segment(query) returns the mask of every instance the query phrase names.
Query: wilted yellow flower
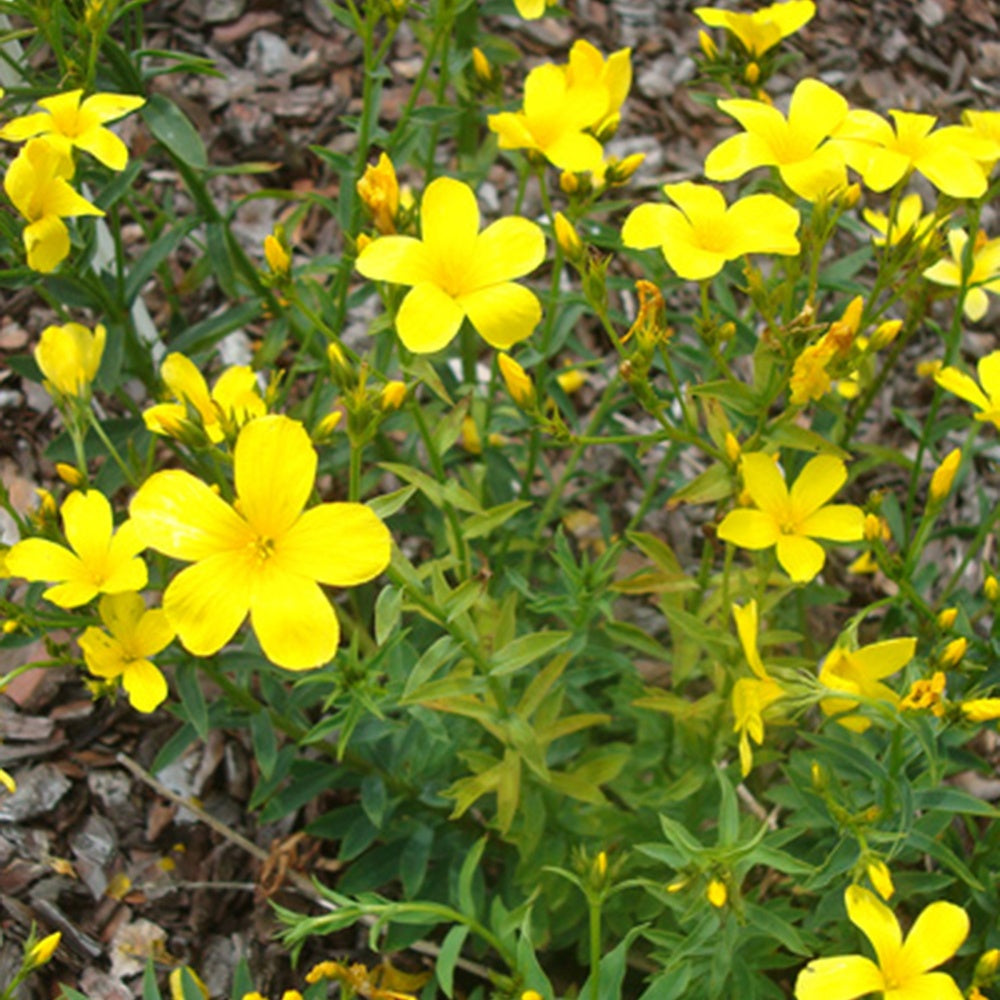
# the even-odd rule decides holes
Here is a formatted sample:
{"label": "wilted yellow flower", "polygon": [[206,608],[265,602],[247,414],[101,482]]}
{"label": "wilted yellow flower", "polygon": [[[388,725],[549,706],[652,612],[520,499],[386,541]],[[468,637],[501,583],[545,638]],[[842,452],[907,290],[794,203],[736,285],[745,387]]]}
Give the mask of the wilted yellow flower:
{"label": "wilted yellow flower", "polygon": [[945,457],[932,474],[929,489],[930,501],[938,503],[946,498],[952,487],[954,479],[962,459],[961,449],[955,448]]}
{"label": "wilted yellow flower", "polygon": [[740,13],[706,7],[695,8],[694,13],[706,26],[726,29],[738,40],[747,54],[758,58],[783,39],[797,31],[815,16],[815,3],[810,0],[785,0],[760,9],[751,14]]}
{"label": "wilted yellow flower", "polygon": [[883,900],[888,901],[894,893],[894,886],[888,866],[880,859],[871,859],[867,866],[867,875],[872,884]]}
{"label": "wilted yellow flower", "polygon": [[810,400],[820,400],[831,388],[831,377],[826,370],[835,353],[834,346],[825,336],[818,341],[804,348],[795,360],[789,382],[789,399],[792,405],[799,407],[806,405]]}
{"label": "wilted yellow flower", "polygon": [[51,325],[44,329],[34,353],[34,357],[45,378],[47,388],[56,394],[84,398],[89,395],[90,387],[99,370],[106,339],[106,332],[103,325],[98,324],[92,332],[79,323],[68,323],[61,326]]}
{"label": "wilted yellow flower", "polygon": [[709,883],[706,890],[706,898],[713,907],[720,908],[724,907],[728,899],[728,891],[724,882],[718,879],[712,879]]}
{"label": "wilted yellow flower", "polygon": [[941,671],[936,671],[930,679],[917,680],[912,683],[909,691],[899,703],[899,707],[904,710],[916,710],[931,709],[934,714],[939,717],[944,714],[942,700],[946,685],[946,675]]}
{"label": "wilted yellow flower", "polygon": [[853,650],[840,646],[834,648],[824,659],[819,675],[820,685],[837,692],[839,696],[820,699],[820,707],[824,714],[840,716],[835,721],[852,731],[862,733],[871,726],[871,720],[860,714],[842,715],[858,707],[859,701],[849,695],[859,695],[867,699],[886,701],[895,706],[899,701],[897,694],[880,681],[901,669],[912,659],[916,649],[916,638],[898,638],[878,642]]}
{"label": "wilted yellow flower", "polygon": [[399,210],[400,194],[399,186],[393,163],[387,154],[382,152],[376,165],[368,165],[363,176],[357,183],[357,191],[362,201],[371,215],[375,228],[383,235],[396,233],[395,219]]}
{"label": "wilted yellow flower", "polygon": [[638,279],[635,284],[635,289],[638,296],[638,308],[636,317],[626,334],[620,339],[623,344],[634,335],[644,351],[651,354],[659,342],[668,338],[671,332],[667,324],[665,301],[662,294],[655,284],[644,279]]}
{"label": "wilted yellow flower", "polygon": [[497,358],[500,371],[508,391],[512,398],[518,406],[527,409],[533,406],[536,398],[534,383],[521,365],[508,355],[504,353],[500,353]]}

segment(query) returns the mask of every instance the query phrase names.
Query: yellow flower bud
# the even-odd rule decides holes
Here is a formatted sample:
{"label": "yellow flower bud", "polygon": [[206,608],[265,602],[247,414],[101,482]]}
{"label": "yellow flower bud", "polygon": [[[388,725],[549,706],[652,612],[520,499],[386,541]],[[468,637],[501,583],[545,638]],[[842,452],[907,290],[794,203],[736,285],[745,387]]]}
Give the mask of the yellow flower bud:
{"label": "yellow flower bud", "polygon": [[560,189],[567,194],[574,194],[580,189],[580,179],[577,174],[569,171],[563,171],[560,176],[559,181]]}
{"label": "yellow flower bud", "polygon": [[0,768],[0,783],[10,794],[14,794],[16,791],[16,784],[14,780],[8,772],[2,768]]}
{"label": "yellow flower bud", "polygon": [[918,376],[922,378],[933,379],[942,368],[943,362],[939,359],[919,362],[916,367],[916,372]]}
{"label": "yellow flower bud", "polygon": [[950,607],[944,609],[937,614],[937,623],[940,628],[945,631],[951,629],[957,619],[958,611],[957,607]]}
{"label": "yellow flower bud", "polygon": [[929,491],[931,502],[940,502],[944,500],[950,491],[957,471],[962,459],[962,453],[960,449],[956,448],[949,453],[934,472],[931,479]]}
{"label": "yellow flower bud", "polygon": [[861,187],[859,183],[855,182],[846,186],[841,194],[840,199],[843,206],[847,209],[853,208],[858,202],[861,196]]}
{"label": "yellow flower bud", "polygon": [[878,859],[872,859],[867,866],[867,875],[872,885],[884,900],[888,901],[894,893],[894,886],[889,869],[883,861]]}
{"label": "yellow flower bud", "polygon": [[734,464],[738,463],[741,453],[741,446],[738,440],[732,432],[727,431],[724,440],[724,446],[726,455],[730,462]]}
{"label": "yellow flower bud", "polygon": [[1000,718],[1000,698],[982,698],[969,700],[961,703],[961,709],[966,718],[972,722],[979,723],[994,720]]}
{"label": "yellow flower bud", "polygon": [[865,515],[863,531],[865,540],[872,542],[880,540],[888,540],[886,533],[888,526],[884,519],[873,513],[869,513]]}
{"label": "yellow flower bud", "polygon": [[990,602],[995,602],[1000,595],[1000,584],[994,576],[988,575],[984,581],[983,586],[984,595]]}
{"label": "yellow flower bud", "polygon": [[947,644],[940,656],[940,665],[945,668],[953,668],[963,659],[968,647],[968,642],[966,638],[962,637],[958,637]]}
{"label": "yellow flower bud", "polygon": [[291,257],[282,240],[278,235],[270,234],[264,238],[263,246],[265,258],[271,271],[275,276],[284,277],[290,273]]}
{"label": "yellow flower bud", "polygon": [[14,619],[6,619],[0,629],[5,635],[10,635],[17,631],[20,627],[20,623]]}
{"label": "yellow flower bud", "polygon": [[357,237],[355,243],[355,250],[358,255],[369,245],[375,240],[366,233],[360,233]]}
{"label": "yellow flower bud", "polygon": [[983,953],[977,962],[974,973],[974,980],[977,982],[986,982],[994,977],[1000,967],[1000,949],[992,948]]}
{"label": "yellow flower bud", "polygon": [[61,932],[57,931],[40,940],[26,953],[24,963],[27,968],[34,969],[47,964],[51,959],[61,941]]}
{"label": "yellow flower bud", "polygon": [[556,380],[560,387],[567,395],[571,395],[575,393],[587,383],[587,376],[582,370],[575,368],[571,368],[561,372],[556,375]]}
{"label": "yellow flower bud", "polygon": [[595,874],[602,880],[607,874],[607,854],[602,849],[595,858],[594,867]]}
{"label": "yellow flower bud", "polygon": [[521,365],[505,353],[501,352],[498,356],[498,365],[508,391],[512,398],[518,406],[527,409],[534,405],[536,396],[533,382]]}
{"label": "yellow flower bud", "polygon": [[542,994],[534,990],[527,990],[522,992],[521,996],[521,1000],[543,1000]]}
{"label": "yellow flower bud", "polygon": [[90,386],[97,374],[103,353],[106,337],[106,331],[104,325],[98,325],[92,333],[79,323],[68,323],[62,326],[51,325],[43,330],[39,343],[34,352],[34,357],[46,380],[46,386],[56,394],[83,398],[89,396]]}
{"label": "yellow flower bud", "polygon": [[73,466],[66,463],[58,462],[55,465],[55,470],[60,479],[64,482],[73,487],[78,487],[82,485],[84,481],[83,475]]}
{"label": "yellow flower bud", "polygon": [[755,61],[751,61],[747,66],[744,72],[744,78],[747,83],[752,86],[756,85],[760,78],[760,67]]}
{"label": "yellow flower bud", "polygon": [[699,30],[698,35],[698,40],[701,50],[708,60],[714,61],[718,56],[718,49],[716,44],[709,34],[703,30]]}
{"label": "yellow flower bud", "polygon": [[554,234],[559,247],[569,260],[576,260],[582,255],[583,247],[580,239],[573,225],[561,212],[556,212],[553,221]]}
{"label": "yellow flower bud", "polygon": [[293,989],[287,990],[282,993],[281,1000],[304,1000],[303,996],[300,991]]}
{"label": "yellow flower bud", "polygon": [[903,321],[898,319],[884,321],[877,327],[871,339],[871,347],[875,350],[880,350],[891,344],[898,334],[903,325]]}
{"label": "yellow flower bud", "polygon": [[375,165],[368,165],[363,176],[357,183],[357,193],[370,214],[376,229],[383,234],[392,234],[396,232],[395,219],[399,209],[400,197],[398,180],[391,160],[384,151]]}
{"label": "yellow flower bud", "polygon": [[472,52],[472,62],[475,74],[484,83],[491,84],[493,77],[493,71],[488,59],[481,49],[477,47],[473,47]]}
{"label": "yellow flower bud", "polygon": [[605,175],[606,182],[611,185],[621,185],[626,183],[635,173],[645,160],[646,153],[634,153],[618,161],[608,164]]}
{"label": "yellow flower bud", "polygon": [[399,409],[402,405],[406,397],[407,391],[406,385],[402,381],[394,380],[386,383],[381,392],[380,397],[380,402],[381,408],[385,411],[389,411]]}
{"label": "yellow flower bud", "polygon": [[471,454],[478,455],[482,453],[483,448],[481,436],[474,418],[471,414],[466,414],[463,418],[461,426],[461,439],[463,448]]}
{"label": "yellow flower bud", "polygon": [[718,879],[712,879],[709,884],[706,891],[706,896],[710,904],[716,908],[720,908],[724,907],[728,899],[728,891],[725,883]]}
{"label": "yellow flower bud", "polygon": [[811,780],[814,790],[821,792],[825,790],[828,784],[828,775],[826,770],[818,761],[812,761],[810,767]]}
{"label": "yellow flower bud", "polygon": [[339,424],[343,416],[342,410],[334,410],[323,417],[316,426],[313,435],[314,440],[318,441],[326,441],[332,434]]}
{"label": "yellow flower bud", "polygon": [[680,879],[682,880],[677,880],[671,883],[666,886],[666,891],[672,894],[679,892],[687,886],[689,879]]}

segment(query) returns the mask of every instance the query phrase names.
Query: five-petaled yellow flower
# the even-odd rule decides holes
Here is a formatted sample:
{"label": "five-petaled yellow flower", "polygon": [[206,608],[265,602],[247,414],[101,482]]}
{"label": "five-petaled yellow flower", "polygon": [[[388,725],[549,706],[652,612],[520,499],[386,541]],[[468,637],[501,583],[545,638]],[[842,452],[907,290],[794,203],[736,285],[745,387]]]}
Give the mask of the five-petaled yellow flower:
{"label": "five-petaled yellow flower", "polygon": [[123,170],[128,158],[128,149],[119,137],[105,127],[106,123],[117,119],[141,107],[146,101],[142,97],[109,93],[100,93],[81,100],[84,91],[80,89],[42,99],[38,103],[43,111],[10,120],[0,131],[0,139],[20,141],[40,135],[64,160],[71,160],[73,146],[84,150],[113,170]]}
{"label": "five-petaled yellow flower", "polygon": [[657,204],[643,204],[632,210],[623,225],[622,238],[626,246],[641,249],[659,246],[667,262],[680,277],[689,280],[704,280],[717,274],[727,262],[749,253],[798,254],[800,246],[795,234],[799,224],[799,212],[772,194],[752,194],[727,207],[722,194],[710,186],[687,182],[664,185],[664,194],[679,207]]}
{"label": "five-petaled yellow flower", "polygon": [[753,759],[751,739],[760,746],[763,742],[764,732],[763,714],[770,706],[784,695],[782,687],[767,673],[758,649],[758,610],[756,601],[752,600],[744,606],[732,604],[732,612],[745,657],[755,677],[737,679],[731,692],[734,717],[734,731],[739,734],[739,749],[742,776],[746,778],[752,767]]}
{"label": "five-petaled yellow flower", "polygon": [[98,324],[92,332],[80,324],[71,322],[61,326],[50,325],[43,330],[34,353],[35,360],[42,372],[47,387],[51,392],[65,396],[86,397],[100,366],[106,339],[106,331],[103,325]]}
{"label": "five-petaled yellow flower", "polygon": [[143,417],[146,427],[152,432],[169,436],[177,436],[192,418],[199,420],[209,440],[217,443],[223,441],[227,431],[234,431],[250,420],[265,414],[266,405],[258,390],[255,373],[248,366],[231,366],[221,374],[210,392],[204,378],[198,368],[184,355],[175,352],[167,355],[161,366],[161,376],[171,393],[178,402],[157,404],[144,410]]}
{"label": "five-petaled yellow flower", "polygon": [[23,234],[28,266],[41,273],[50,273],[68,255],[70,247],[69,231],[62,219],[86,215],[103,216],[103,212],[75,191],[68,182],[73,173],[73,163],[61,154],[45,139],[32,139],[24,146],[8,168],[4,178],[4,189],[16,209],[28,222]]}
{"label": "five-petaled yellow flower", "polygon": [[777,167],[783,181],[795,193],[811,203],[847,186],[845,157],[837,144],[826,141],[848,114],[848,103],[843,97],[821,81],[807,78],[799,82],[793,92],[787,119],[778,109],[765,102],[742,99],[720,100],[719,109],[737,120],[746,131],[724,140],[710,152],[705,162],[705,174],[710,180],[721,181],[733,180],[762,165]]}
{"label": "five-petaled yellow flower", "polygon": [[[897,638],[878,642],[853,650],[838,645],[826,657],[819,672],[819,682],[827,688],[848,695],[858,695],[866,699],[881,700],[894,705],[899,703],[899,696],[880,680],[902,669],[913,657],[916,647],[916,638]],[[835,720],[847,728],[858,733],[866,731],[871,725],[871,720],[860,714],[840,715],[858,707],[859,700],[849,697],[831,697],[820,700],[820,708],[827,715],[840,716]]]}
{"label": "five-petaled yellow flower", "polygon": [[982,412],[975,414],[975,420],[991,422],[1000,430],[1000,351],[994,351],[978,360],[977,370],[982,388],[969,376],[954,367],[950,366],[940,369],[935,376],[935,381],[944,389],[971,403]]}
{"label": "five-petaled yellow flower", "polygon": [[751,14],[735,12],[706,7],[695,8],[694,13],[706,26],[726,29],[739,41],[749,56],[758,58],[783,39],[797,31],[815,16],[816,7],[813,0],[785,0],[760,9]]}
{"label": "five-petaled yellow flower", "polygon": [[578,39],[571,48],[565,71],[566,81],[571,92],[589,92],[592,109],[603,108],[603,114],[587,125],[601,136],[617,125],[621,108],[630,88],[632,79],[631,50],[626,48],[615,51],[605,60],[600,51],[586,40]]}
{"label": "five-petaled yellow flower", "polygon": [[753,551],[775,546],[779,563],[795,582],[809,582],[819,573],[825,563],[825,551],[813,538],[845,542],[858,541],[863,537],[864,515],[860,508],[845,504],[828,505],[828,501],[847,480],[847,469],[841,459],[828,455],[816,455],[805,466],[790,490],[772,456],[759,452],[744,454],[740,460],[745,489],[755,505],[755,509],[742,508],[729,512],[718,527],[718,537]]}
{"label": "five-petaled yellow flower", "polygon": [[77,640],[91,674],[110,680],[120,678],[132,706],[140,712],[151,713],[168,695],[167,685],[161,671],[148,659],[164,649],[173,639],[174,631],[162,609],[147,609],[141,596],[135,592],[102,596],[98,610],[108,631],[89,626]]}
{"label": "five-petaled yellow flower", "polygon": [[544,237],[539,225],[520,217],[501,218],[479,232],[480,217],[475,195],[467,185],[450,178],[438,178],[427,186],[420,209],[422,239],[397,235],[383,236],[368,244],[357,259],[357,269],[367,278],[412,286],[401,304],[395,321],[403,345],[417,353],[431,353],[445,347],[457,334],[465,317],[491,346],[504,349],[529,336],[541,317],[541,305],[532,291],[512,281],[539,266],[545,254]]}
{"label": "five-petaled yellow flower", "polygon": [[[977,235],[972,252],[972,267],[967,279],[965,296],[962,306],[965,316],[973,322],[983,318],[988,308],[988,298],[986,292],[1000,293],[1000,238],[988,239],[981,230]],[[940,260],[923,272],[925,278],[938,284],[958,288],[962,285],[963,261],[968,235],[963,229],[954,228],[948,231],[948,241],[952,258]]]}
{"label": "five-petaled yellow flower", "polygon": [[139,489],[129,508],[137,533],[146,545],[173,558],[193,563],[170,580],[163,597],[163,609],[185,648],[197,655],[212,655],[229,642],[248,615],[264,653],[274,664],[297,671],[327,663],[336,653],[340,632],[337,616],[319,584],[346,587],[369,581],[388,566],[391,542],[387,528],[370,509],[360,503],[326,503],[304,510],[315,481],[317,455],[302,424],[280,414],[253,420],[242,428],[234,448],[235,503],[231,506],[193,475],[176,469],[157,472]]}
{"label": "five-petaled yellow flower", "polygon": [[894,246],[906,239],[911,239],[920,244],[926,244],[934,232],[938,222],[933,214],[923,214],[923,203],[919,193],[914,192],[906,195],[901,199],[892,220],[886,214],[867,208],[863,209],[862,214],[865,220],[880,235],[873,237],[873,243],[877,246],[883,246],[887,243]]}
{"label": "five-petaled yellow flower", "polygon": [[877,993],[884,1000],[962,1000],[963,994],[950,975],[930,971],[953,956],[969,933],[969,918],[965,911],[952,903],[941,901],[932,903],[921,912],[904,940],[900,926],[891,910],[869,891],[859,886],[852,886],[845,891],[845,902],[849,918],[869,938],[876,955],[876,961],[860,955],[845,955],[815,959],[800,972],[795,985],[795,1000],[851,1000]]}
{"label": "five-petaled yellow flower", "polygon": [[85,604],[99,594],[114,594],[140,590],[147,584],[147,567],[138,554],[144,547],[131,521],[127,521],[114,532],[111,505],[104,495],[94,489],[84,492],[74,491],[63,502],[61,513],[68,548],[47,539],[30,537],[15,544],[6,555],[6,566],[11,575],[34,581],[51,581],[56,583],[42,594],[46,599],[63,608],[74,608]]}

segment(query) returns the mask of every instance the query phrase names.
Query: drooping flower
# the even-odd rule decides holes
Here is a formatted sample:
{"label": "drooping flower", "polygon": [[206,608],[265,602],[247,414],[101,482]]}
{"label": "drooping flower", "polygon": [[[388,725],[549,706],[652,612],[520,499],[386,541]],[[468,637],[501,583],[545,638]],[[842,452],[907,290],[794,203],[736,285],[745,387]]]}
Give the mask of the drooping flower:
{"label": "drooping flower", "polygon": [[755,58],[761,56],[784,38],[799,30],[815,15],[816,8],[813,0],[785,0],[760,9],[751,14],[741,13],[706,7],[695,8],[694,13],[706,26],[725,29],[739,41],[748,55]]}
{"label": "drooping flower", "polygon": [[51,325],[44,329],[33,355],[45,379],[45,384],[51,393],[70,397],[86,398],[100,366],[106,339],[106,331],[103,325],[98,324],[92,332],[80,324],[71,322],[61,326]]}
{"label": "drooping flower", "polygon": [[971,403],[981,411],[973,416],[978,421],[989,421],[1000,430],[1000,351],[994,351],[978,360],[977,367],[980,386],[969,376],[952,366],[943,367],[934,375],[936,383],[944,389]]}
{"label": "drooping flower", "polygon": [[600,172],[603,164],[603,147],[596,138],[584,131],[608,114],[608,95],[590,87],[571,88],[564,67],[551,64],[543,64],[530,71],[525,80],[523,105],[520,111],[488,115],[489,128],[498,135],[500,149],[523,149],[536,152],[561,169],[576,172]]}
{"label": "drooping flower", "polygon": [[817,455],[808,462],[789,491],[782,473],[770,455],[758,452],[742,454],[741,467],[745,489],[756,509],[743,508],[730,511],[718,527],[718,537],[747,549],[758,550],[775,546],[779,562],[794,582],[808,582],[819,573],[825,563],[825,552],[814,538],[845,542],[862,540],[865,514],[854,505],[826,503],[847,480],[847,470],[842,460],[829,455]]}
{"label": "drooping flower", "polygon": [[795,193],[811,203],[847,186],[845,157],[837,144],[826,141],[848,114],[848,103],[843,97],[821,81],[807,78],[799,82],[793,92],[787,119],[779,110],[765,102],[742,99],[723,100],[718,102],[719,109],[737,120],[745,131],[724,140],[710,152],[705,162],[705,174],[712,181],[732,181],[758,166],[776,166],[783,181]]}
{"label": "drooping flower", "polygon": [[89,626],[77,640],[91,674],[109,680],[120,678],[132,706],[140,712],[150,713],[162,703],[168,692],[166,681],[160,671],[149,658],[162,651],[173,639],[174,631],[162,609],[147,609],[141,596],[135,592],[102,596],[98,610],[108,631]]}
{"label": "drooping flower", "polygon": [[915,192],[906,195],[901,199],[891,221],[886,214],[867,208],[863,209],[864,220],[880,235],[873,237],[873,243],[878,246],[884,246],[887,242],[894,247],[905,239],[911,239],[920,244],[926,243],[934,232],[938,223],[933,214],[922,214],[923,207],[921,195]]}
{"label": "drooping flower", "polygon": [[400,205],[400,190],[393,163],[386,153],[382,152],[376,165],[369,164],[364,173],[357,183],[357,192],[369,213],[378,232],[384,235],[396,233],[395,221]]}
{"label": "drooping flower", "polygon": [[170,580],[163,597],[163,609],[185,648],[197,655],[212,655],[229,642],[248,615],[264,654],[277,665],[294,670],[313,668],[330,660],[338,649],[340,630],[336,615],[320,584],[347,588],[367,581],[382,572],[390,558],[390,533],[370,508],[358,503],[326,503],[304,510],[315,481],[317,455],[303,426],[283,415],[269,415],[249,422],[241,430],[234,449],[235,503],[232,507],[200,480],[180,469],[157,472],[144,483],[129,506],[133,523],[144,544],[175,559],[193,563]]}
{"label": "drooping flower", "polygon": [[79,89],[37,101],[43,111],[13,119],[0,129],[0,139],[19,141],[39,136],[64,159],[71,160],[73,146],[82,149],[113,170],[123,170],[128,158],[128,149],[119,137],[103,126],[134,111],[145,103],[145,99],[138,96],[107,93],[99,93],[82,100],[83,91]]}
{"label": "drooping flower", "polygon": [[600,51],[586,40],[578,39],[572,46],[565,72],[566,80],[569,90],[574,93],[589,93],[592,108],[604,107],[604,114],[599,118],[595,118],[588,126],[599,136],[612,130],[617,124],[622,106],[630,88],[632,79],[631,50],[626,48],[615,51],[605,60]]}
{"label": "drooping flower", "polygon": [[55,583],[42,594],[46,599],[63,608],[74,608],[85,604],[99,594],[114,594],[140,590],[147,584],[147,567],[138,554],[144,547],[131,521],[127,521],[114,531],[111,505],[104,495],[93,489],[86,492],[74,491],[62,504],[61,513],[68,548],[47,539],[29,538],[16,543],[7,554],[6,563],[11,575],[34,581],[51,581]]}
{"label": "drooping flower", "polygon": [[948,126],[935,130],[936,118],[931,115],[895,110],[890,111],[896,128],[876,113],[863,109],[853,109],[837,126],[836,139],[850,165],[861,174],[864,184],[874,192],[888,191],[915,170],[928,179],[938,190],[955,198],[978,198],[987,190],[987,177],[979,159],[1000,154],[1000,147],[964,126]]}
{"label": "drooping flower", "polygon": [[718,273],[726,262],[751,253],[799,254],[800,246],[795,234],[799,224],[799,212],[772,194],[756,194],[745,197],[727,207],[722,194],[710,186],[687,182],[664,185],[663,191],[677,207],[660,204],[642,204],[633,209],[625,221],[622,232],[624,245],[639,249],[659,247],[668,263],[679,276],[688,280],[704,280]]}
{"label": "drooping flower", "polygon": [[969,933],[969,918],[965,911],[952,903],[941,901],[932,903],[921,912],[904,940],[899,924],[891,910],[869,891],[859,886],[852,886],[845,891],[845,903],[850,920],[867,936],[875,951],[876,961],[860,955],[843,955],[813,960],[799,973],[795,988],[795,1000],[852,1000],[878,992],[884,1000],[962,1000],[963,994],[950,975],[932,970],[953,956]]}
{"label": "drooping flower", "polygon": [[[819,675],[819,682],[828,689],[850,695],[858,695],[866,699],[885,701],[893,705],[899,704],[899,696],[881,681],[904,667],[913,657],[916,647],[916,638],[897,638],[878,642],[853,650],[840,646],[833,649],[824,659]],[[842,715],[858,707],[859,699],[848,697],[830,697],[820,700],[820,708],[826,715],[839,716],[836,721],[851,731],[864,732],[871,726],[871,720],[860,714]]]}
{"label": "drooping flower", "polygon": [[751,739],[760,746],[763,742],[764,732],[763,714],[770,706],[784,695],[783,689],[767,672],[758,651],[758,609],[755,599],[743,606],[732,604],[732,612],[745,658],[756,677],[737,679],[732,690],[732,702],[734,717],[734,732],[739,733],[739,749],[742,776],[746,777],[752,768],[753,761]]}
{"label": "drooping flower", "polygon": [[4,189],[16,209],[28,222],[23,234],[29,267],[41,273],[50,273],[68,255],[70,247],[69,231],[62,219],[86,215],[103,216],[103,212],[75,191],[68,182],[73,172],[72,162],[62,155],[44,139],[31,139],[9,166],[4,178]]}
{"label": "drooping flower", "polygon": [[[965,296],[962,307],[965,315],[970,321],[979,321],[985,314],[988,307],[987,291],[1000,293],[1000,238],[988,239],[981,230],[977,235],[972,252],[972,268],[967,280]],[[952,258],[940,260],[923,272],[924,277],[938,284],[958,288],[962,285],[963,261],[968,235],[963,229],[952,228],[947,235]]]}
{"label": "drooping flower", "polygon": [[172,351],[161,364],[161,377],[177,402],[156,404],[143,412],[144,423],[149,430],[158,434],[177,437],[185,423],[197,418],[210,441],[217,443],[249,421],[266,413],[266,405],[258,390],[255,373],[248,366],[230,366],[219,376],[210,393],[206,381],[197,367],[184,355]]}
{"label": "drooping flower", "polygon": [[545,253],[544,235],[538,225],[519,216],[499,219],[479,232],[480,216],[474,193],[467,185],[450,178],[438,178],[426,187],[421,208],[422,239],[391,234],[374,240],[359,255],[356,269],[367,278],[412,286],[401,304],[395,323],[405,347],[417,353],[431,353],[444,347],[455,337],[465,317],[490,345],[502,350],[529,336],[541,317],[541,305],[533,292],[513,281],[539,266]]}

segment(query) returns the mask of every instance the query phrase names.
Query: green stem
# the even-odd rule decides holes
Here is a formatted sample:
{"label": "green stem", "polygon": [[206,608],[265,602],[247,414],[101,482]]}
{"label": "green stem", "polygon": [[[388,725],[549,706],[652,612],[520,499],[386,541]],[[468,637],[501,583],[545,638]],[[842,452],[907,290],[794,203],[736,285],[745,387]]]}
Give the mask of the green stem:
{"label": "green stem", "polygon": [[599,990],[601,947],[601,900],[590,898],[588,893],[589,925],[590,994],[590,1000],[600,1000]]}
{"label": "green stem", "polygon": [[138,486],[138,482],[135,475],[122,458],[118,451],[110,440],[101,424],[96,418],[92,411],[89,411],[91,426],[104,445],[109,454],[121,470],[130,486]]}

